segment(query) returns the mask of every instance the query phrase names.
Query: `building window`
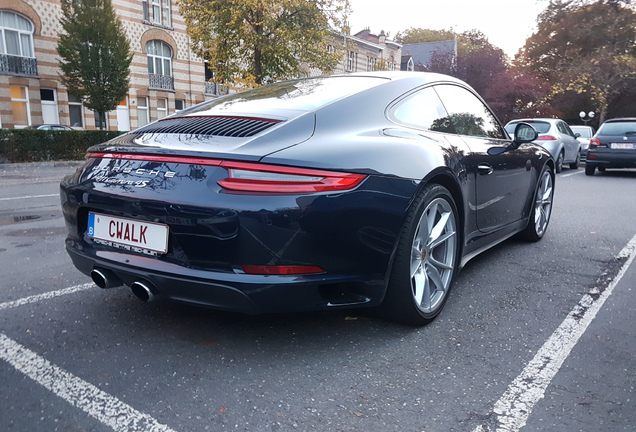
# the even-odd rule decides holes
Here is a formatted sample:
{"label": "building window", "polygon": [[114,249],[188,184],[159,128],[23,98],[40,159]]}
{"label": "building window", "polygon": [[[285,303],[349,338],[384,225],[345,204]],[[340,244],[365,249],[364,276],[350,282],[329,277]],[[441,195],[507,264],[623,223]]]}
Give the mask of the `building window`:
{"label": "building window", "polygon": [[168,115],[168,104],[167,99],[163,98],[159,98],[157,102],[157,110],[158,118],[162,118]]}
{"label": "building window", "polygon": [[95,125],[96,129],[99,129],[108,130],[108,113],[105,113],[104,120],[101,125],[101,128],[100,125],[100,117],[99,112],[95,111],[93,111],[94,115]]}
{"label": "building window", "polygon": [[184,109],[185,107],[185,100],[179,99],[175,99],[175,112],[178,112]]}
{"label": "building window", "polygon": [[332,45],[328,45],[327,48],[328,53],[331,54],[335,54],[336,51],[334,46]]}
{"label": "building window", "polygon": [[40,96],[42,115],[42,123],[47,124],[59,124],[59,118],[56,89],[40,88]]}
{"label": "building window", "polygon": [[84,128],[83,113],[83,107],[80,99],[75,96],[71,94],[68,94],[68,100],[70,120],[70,125],[73,127]]}
{"label": "building window", "polygon": [[149,119],[148,98],[146,97],[137,97],[137,111],[138,127],[141,127],[149,123]]}
{"label": "building window", "polygon": [[23,57],[34,57],[32,34],[33,36],[34,27],[31,21],[16,13],[5,11],[0,11],[0,54],[5,54]]}
{"label": "building window", "polygon": [[358,54],[352,51],[348,51],[347,62],[347,66],[346,71],[351,72],[357,71],[357,62]]}
{"label": "building window", "polygon": [[152,40],[146,43],[146,50],[148,61],[148,69],[151,74],[172,76],[171,69],[172,50],[170,46],[164,42],[159,40]]}
{"label": "building window", "polygon": [[165,0],[165,17],[166,25],[170,27],[172,26],[171,7],[171,0]]}
{"label": "building window", "polygon": [[28,91],[27,87],[15,86],[10,86],[10,93],[13,115],[14,127],[18,128],[27,126],[31,124],[31,120],[28,96]]}
{"label": "building window", "polygon": [[161,10],[161,0],[152,0],[152,8],[153,12],[152,21],[153,23],[160,24],[162,23]]}
{"label": "building window", "polygon": [[377,61],[377,59],[369,56],[367,58],[367,71],[374,71],[376,67]]}

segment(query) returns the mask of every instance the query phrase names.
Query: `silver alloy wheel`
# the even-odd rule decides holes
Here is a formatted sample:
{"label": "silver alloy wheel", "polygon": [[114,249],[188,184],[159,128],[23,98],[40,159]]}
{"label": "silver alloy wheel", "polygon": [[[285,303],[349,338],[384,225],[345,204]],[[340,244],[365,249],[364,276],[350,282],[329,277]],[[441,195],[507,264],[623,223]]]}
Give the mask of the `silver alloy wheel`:
{"label": "silver alloy wheel", "polygon": [[537,235],[542,236],[546,230],[550,217],[553,193],[553,180],[549,170],[545,170],[540,180],[535,201],[534,217],[535,229]]}
{"label": "silver alloy wheel", "polygon": [[450,286],[454,270],[457,248],[456,222],[452,207],[449,202],[441,198],[435,198],[425,209],[418,223],[411,250],[410,270],[412,294],[415,304],[422,313],[428,314],[433,313],[442,305]]}

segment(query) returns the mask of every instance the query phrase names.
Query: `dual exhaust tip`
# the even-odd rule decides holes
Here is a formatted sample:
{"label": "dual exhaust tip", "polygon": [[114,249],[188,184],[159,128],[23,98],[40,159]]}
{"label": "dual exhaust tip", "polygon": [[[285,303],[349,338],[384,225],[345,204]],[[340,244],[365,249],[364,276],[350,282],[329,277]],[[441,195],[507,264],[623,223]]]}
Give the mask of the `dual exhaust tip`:
{"label": "dual exhaust tip", "polygon": [[[105,289],[117,287],[123,285],[123,283],[111,270],[96,268],[92,270],[90,275],[94,283],[100,288]],[[131,290],[136,297],[145,302],[149,302],[155,299],[156,297],[149,283],[137,281],[131,284]]]}

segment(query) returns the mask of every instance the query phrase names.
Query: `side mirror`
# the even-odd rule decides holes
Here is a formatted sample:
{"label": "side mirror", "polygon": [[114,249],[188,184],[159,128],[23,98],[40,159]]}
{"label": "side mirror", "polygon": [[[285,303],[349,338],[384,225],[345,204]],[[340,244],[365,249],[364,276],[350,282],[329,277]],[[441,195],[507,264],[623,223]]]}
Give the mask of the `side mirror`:
{"label": "side mirror", "polygon": [[581,137],[581,134],[579,133],[575,133],[575,138],[577,138]]}
{"label": "side mirror", "polygon": [[537,139],[539,134],[535,128],[531,125],[527,123],[521,123],[517,124],[515,128],[513,140],[514,143],[517,147],[522,144],[531,142]]}

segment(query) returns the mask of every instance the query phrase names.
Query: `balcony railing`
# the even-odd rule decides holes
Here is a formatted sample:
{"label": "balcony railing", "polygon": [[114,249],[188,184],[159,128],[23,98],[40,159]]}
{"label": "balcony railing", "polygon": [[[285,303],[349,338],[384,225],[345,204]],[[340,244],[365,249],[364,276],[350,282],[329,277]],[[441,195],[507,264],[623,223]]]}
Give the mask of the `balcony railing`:
{"label": "balcony railing", "polygon": [[205,94],[208,95],[212,95],[219,96],[228,94],[228,89],[227,85],[222,84],[214,82],[206,82],[205,85]]}
{"label": "balcony railing", "polygon": [[25,76],[38,76],[37,65],[37,59],[35,58],[17,56],[5,54],[0,54],[0,74],[7,74]]}
{"label": "balcony railing", "polygon": [[167,75],[149,74],[149,88],[152,89],[174,91],[174,77]]}

